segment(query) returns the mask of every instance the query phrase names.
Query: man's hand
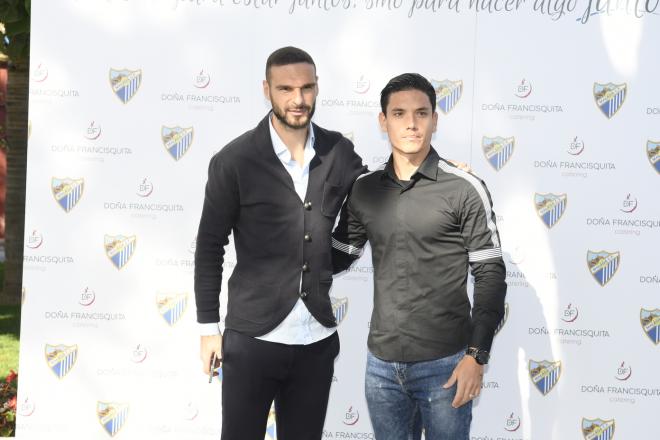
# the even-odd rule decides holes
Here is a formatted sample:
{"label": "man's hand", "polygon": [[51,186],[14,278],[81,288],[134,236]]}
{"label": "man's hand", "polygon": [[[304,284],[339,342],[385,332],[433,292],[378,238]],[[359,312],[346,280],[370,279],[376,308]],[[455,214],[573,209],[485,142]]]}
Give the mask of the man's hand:
{"label": "man's hand", "polygon": [[447,383],[442,386],[446,389],[451,387],[457,382],[457,389],[455,397],[452,403],[452,407],[457,408],[478,396],[480,392],[483,378],[483,366],[478,364],[474,358],[466,355],[457,365]]}
{"label": "man's hand", "polygon": [[[216,353],[216,364],[213,368],[217,368],[221,365],[222,359],[222,335],[212,335],[210,336],[201,336],[200,347],[200,357],[202,361],[204,373],[208,375],[210,372],[210,364],[213,353]],[[217,376],[217,373],[213,374]]]}

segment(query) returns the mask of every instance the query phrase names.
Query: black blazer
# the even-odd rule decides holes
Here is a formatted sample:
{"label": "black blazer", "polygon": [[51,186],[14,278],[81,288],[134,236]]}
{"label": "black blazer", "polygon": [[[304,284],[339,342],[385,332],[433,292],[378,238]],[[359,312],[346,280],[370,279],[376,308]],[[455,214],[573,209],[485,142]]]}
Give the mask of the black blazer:
{"label": "black blazer", "polygon": [[237,263],[228,282],[228,306],[225,327],[252,336],[260,336],[274,329],[290,313],[298,298],[302,298],[309,311],[323,326],[332,327],[336,325],[328,293],[332,282],[331,234],[335,219],[346,196],[357,176],[366,171],[351,142],[339,133],[326,130],[314,124],[316,154],[311,162],[307,193],[303,203],[298,196],[290,176],[273,150],[269,129],[269,114],[256,127],[232,141],[210,160],[204,203],[197,238],[195,258],[195,294],[198,323],[219,322],[219,299],[224,251],[230,232],[234,234]]}

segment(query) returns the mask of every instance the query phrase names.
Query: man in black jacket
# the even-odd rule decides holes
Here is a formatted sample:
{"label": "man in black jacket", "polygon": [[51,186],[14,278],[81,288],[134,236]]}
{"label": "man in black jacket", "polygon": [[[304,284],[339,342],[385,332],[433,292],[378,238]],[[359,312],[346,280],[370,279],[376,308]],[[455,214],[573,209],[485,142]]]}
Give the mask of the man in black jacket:
{"label": "man in black jacket", "polygon": [[[222,440],[263,440],[271,402],[275,402],[278,440],[316,440],[321,438],[335,358],[339,351],[336,323],[328,293],[332,282],[331,231],[342,203],[353,182],[365,169],[351,142],[338,133],[326,130],[311,122],[318,90],[315,64],[307,53],[297,48],[285,47],[272,53],[267,60],[264,92],[273,109],[256,127],[233,140],[211,159],[195,253],[195,295],[198,321],[202,327],[201,354],[204,370],[208,375],[213,353],[223,360],[222,415]],[[224,249],[233,231],[237,263],[228,282],[228,301],[224,335],[219,330],[219,297]]]}

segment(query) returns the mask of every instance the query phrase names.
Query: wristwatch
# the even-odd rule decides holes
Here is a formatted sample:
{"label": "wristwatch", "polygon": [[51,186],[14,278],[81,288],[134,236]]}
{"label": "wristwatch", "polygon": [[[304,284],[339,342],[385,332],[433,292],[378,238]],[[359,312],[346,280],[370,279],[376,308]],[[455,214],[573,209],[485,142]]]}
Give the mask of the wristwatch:
{"label": "wristwatch", "polygon": [[484,350],[474,347],[467,347],[465,354],[474,358],[479,365],[484,365],[488,363],[490,355],[488,351]]}

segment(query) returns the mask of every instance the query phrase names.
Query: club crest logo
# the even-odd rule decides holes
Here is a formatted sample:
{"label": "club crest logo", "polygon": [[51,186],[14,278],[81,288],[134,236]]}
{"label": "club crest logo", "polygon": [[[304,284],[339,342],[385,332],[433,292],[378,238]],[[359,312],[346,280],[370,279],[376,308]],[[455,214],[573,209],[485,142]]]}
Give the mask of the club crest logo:
{"label": "club crest logo", "polygon": [[77,345],[68,346],[60,344],[61,345],[53,345],[45,344],[45,354],[47,363],[52,372],[60,379],[61,379],[69,373],[75,364],[77,359],[78,347]]}
{"label": "club crest logo", "polygon": [[445,114],[451,112],[461,98],[463,89],[463,84],[462,80],[453,81],[447,80],[438,81],[434,80],[430,81],[436,92],[437,107]]}
{"label": "club crest logo", "polygon": [[511,157],[514,151],[515,141],[514,137],[505,138],[501,137],[488,137],[484,136],[482,139],[482,149],[487,160],[496,171],[500,171],[507,163]]}
{"label": "club crest logo", "polygon": [[51,181],[51,187],[54,198],[64,211],[68,213],[75,207],[82,197],[84,188],[84,179],[58,178],[53,177]]}
{"label": "club crest logo", "polygon": [[548,228],[552,228],[561,218],[565,211],[567,203],[567,194],[554,194],[550,193],[544,194],[535,193],[535,205],[537,214]]}
{"label": "club crest logo", "polygon": [[110,259],[117,269],[122,269],[128,262],[134,253],[136,245],[136,236],[127,236],[119,235],[115,236],[105,235],[105,248],[106,254]]}
{"label": "club crest logo", "polygon": [[494,336],[495,335],[497,335],[501,330],[504,326],[508,318],[509,314],[509,304],[505,302],[504,307],[504,315],[502,319],[499,323],[495,330]]}
{"label": "club crest logo", "polygon": [[539,362],[530,359],[529,364],[529,371],[532,382],[541,393],[545,396],[552,390],[559,380],[562,372],[561,361],[553,362],[544,360]]}
{"label": "club crest logo", "polygon": [[188,297],[188,293],[177,293],[173,294],[157,294],[157,306],[160,314],[171,327],[178,322],[185,312],[187,307]]}
{"label": "club crest logo", "polygon": [[647,140],[647,155],[650,162],[654,169],[660,174],[660,141],[655,141]]}
{"label": "club crest logo", "polygon": [[268,416],[266,429],[265,440],[277,440],[277,433],[275,411],[272,407]]}
{"label": "club crest logo", "polygon": [[178,126],[174,127],[169,127],[163,126],[161,130],[161,136],[163,144],[170,155],[177,161],[190,149],[193,141],[193,127],[183,128]]}
{"label": "club crest logo", "polygon": [[607,118],[612,118],[622,106],[625,100],[627,91],[627,84],[625,83],[620,84],[608,83],[606,84],[594,83],[593,90],[594,98],[598,107]]}
{"label": "club crest logo", "polygon": [[615,424],[614,420],[590,419],[582,418],[582,433],[585,440],[610,440],[614,438]]}
{"label": "club crest logo", "polygon": [[652,342],[657,346],[660,342],[660,309],[649,310],[642,308],[640,312],[640,321],[643,329],[646,334]]}
{"label": "club crest logo", "polygon": [[128,404],[124,403],[110,402],[105,402],[97,401],[97,416],[99,421],[107,433],[113,438],[124,426],[127,419],[129,408]]}
{"label": "club crest logo", "polygon": [[141,84],[142,72],[141,70],[137,70],[133,71],[125,69],[121,70],[116,70],[111,68],[109,72],[110,83],[113,91],[118,98],[125,104],[133,98],[137,92]]}
{"label": "club crest logo", "polygon": [[348,311],[348,298],[339,298],[331,297],[332,308],[335,319],[338,326],[341,323],[345,317]]}
{"label": "club crest logo", "polygon": [[595,252],[588,249],[587,256],[587,263],[591,274],[601,286],[605,286],[613,277],[617,271],[620,263],[620,252],[616,251],[611,253],[605,251]]}

